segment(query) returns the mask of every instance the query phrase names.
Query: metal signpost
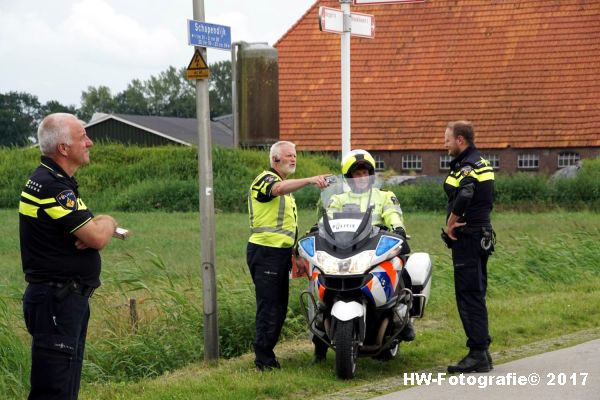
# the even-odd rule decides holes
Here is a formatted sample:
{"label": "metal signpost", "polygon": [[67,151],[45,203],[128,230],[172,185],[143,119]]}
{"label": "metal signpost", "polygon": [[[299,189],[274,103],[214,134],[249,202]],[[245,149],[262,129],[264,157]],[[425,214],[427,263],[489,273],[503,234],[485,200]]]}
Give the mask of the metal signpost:
{"label": "metal signpost", "polygon": [[[350,91],[350,37],[356,32],[357,36],[372,38],[374,37],[374,18],[372,15],[356,13],[354,17],[350,11],[350,4],[353,0],[340,0],[341,10],[324,7],[320,7],[319,14],[320,29],[326,32],[341,33],[341,78],[342,138],[342,157],[346,155],[351,149],[351,136]],[[353,29],[355,19],[357,27]]]}
{"label": "metal signpost", "polygon": [[[218,360],[219,351],[217,315],[215,259],[215,237],[214,204],[211,137],[210,128],[208,83],[204,72],[191,72],[191,79],[196,79],[196,86],[198,133],[199,138],[198,151],[199,184],[202,276],[203,290],[204,332],[204,360]],[[188,67],[188,77],[191,71],[202,71],[206,69],[206,47],[213,47],[225,50],[229,50],[231,46],[231,35],[229,27],[205,23],[204,0],[193,0],[193,13],[194,21],[188,20],[189,44],[196,46],[194,57]]]}
{"label": "metal signpost", "polygon": [[359,5],[371,5],[397,3],[406,3],[423,2],[427,0],[339,0],[341,6],[340,10],[328,7],[319,7],[319,22],[321,31],[341,34],[341,75],[342,139],[342,158],[351,150],[350,78],[350,36],[356,36],[370,38],[374,38],[375,26],[375,21],[373,15],[350,12],[350,4]]}

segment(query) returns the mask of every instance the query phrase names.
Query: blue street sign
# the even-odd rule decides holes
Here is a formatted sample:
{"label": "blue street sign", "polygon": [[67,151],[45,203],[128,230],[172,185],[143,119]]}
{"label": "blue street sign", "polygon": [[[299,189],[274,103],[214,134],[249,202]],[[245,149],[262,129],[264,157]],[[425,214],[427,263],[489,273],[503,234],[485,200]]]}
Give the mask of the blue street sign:
{"label": "blue street sign", "polygon": [[188,44],[193,46],[208,47],[225,50],[231,50],[231,27],[192,20],[188,20]]}

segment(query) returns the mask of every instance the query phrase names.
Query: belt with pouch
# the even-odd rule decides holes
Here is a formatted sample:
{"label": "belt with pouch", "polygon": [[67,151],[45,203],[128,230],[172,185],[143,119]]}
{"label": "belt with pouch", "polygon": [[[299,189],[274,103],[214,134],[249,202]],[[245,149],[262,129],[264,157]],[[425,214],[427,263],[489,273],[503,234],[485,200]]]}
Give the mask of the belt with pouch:
{"label": "belt with pouch", "polygon": [[[73,281],[62,282],[52,281],[48,281],[44,282],[40,282],[40,284],[48,286],[59,289],[64,289],[65,295],[67,291],[87,297],[91,297],[94,292],[96,288],[91,286],[81,284],[77,282]],[[62,290],[58,292],[63,292]]]}

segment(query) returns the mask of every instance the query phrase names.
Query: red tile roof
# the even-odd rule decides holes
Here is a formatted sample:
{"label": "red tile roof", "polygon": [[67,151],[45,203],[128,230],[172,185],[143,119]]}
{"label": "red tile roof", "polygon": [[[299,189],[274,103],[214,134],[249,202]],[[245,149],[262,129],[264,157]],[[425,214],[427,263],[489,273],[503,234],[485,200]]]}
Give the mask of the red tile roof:
{"label": "red tile roof", "polygon": [[[353,6],[352,11],[376,15],[375,39],[351,38],[351,89],[352,147],[370,150],[408,150],[443,149],[443,131],[450,120],[466,119],[474,122],[479,148],[599,147],[600,140],[600,0],[428,0],[423,3]],[[301,150],[340,150],[341,144],[340,35],[319,31],[318,6],[339,7],[339,0],[318,0],[306,13],[275,45],[279,51],[280,139],[294,141]]]}

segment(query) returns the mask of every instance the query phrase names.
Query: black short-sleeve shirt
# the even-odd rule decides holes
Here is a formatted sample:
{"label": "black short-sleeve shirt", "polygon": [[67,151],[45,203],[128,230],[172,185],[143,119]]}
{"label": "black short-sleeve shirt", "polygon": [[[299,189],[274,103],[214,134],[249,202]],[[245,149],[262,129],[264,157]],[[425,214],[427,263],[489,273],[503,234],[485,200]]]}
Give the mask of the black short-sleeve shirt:
{"label": "black short-sleeve shirt", "polygon": [[95,287],[100,286],[100,277],[101,262],[99,252],[93,249],[78,250],[75,246],[76,237],[73,233],[92,219],[93,215],[79,196],[75,179],[69,176],[50,158],[42,157],[41,163],[27,182],[21,194],[19,209],[19,222],[22,265],[26,281],[36,283],[52,281],[56,282],[77,281],[82,284]]}

